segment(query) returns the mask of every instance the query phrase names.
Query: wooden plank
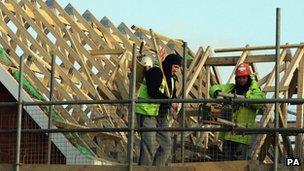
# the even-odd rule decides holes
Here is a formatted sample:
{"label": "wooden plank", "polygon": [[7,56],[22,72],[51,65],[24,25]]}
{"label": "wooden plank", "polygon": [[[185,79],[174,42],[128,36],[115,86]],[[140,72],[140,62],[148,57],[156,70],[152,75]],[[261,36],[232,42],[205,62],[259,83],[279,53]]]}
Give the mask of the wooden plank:
{"label": "wooden plank", "polygon": [[[140,31],[137,31],[133,34],[136,36],[141,40],[145,42],[145,45],[151,47],[149,48],[153,47],[153,43],[151,39],[148,38],[148,36]],[[145,54],[145,49],[143,49],[143,53]],[[147,48],[146,50],[148,50]]]}
{"label": "wooden plank", "polygon": [[[187,78],[189,78],[189,75],[193,73],[193,70],[194,68],[198,63],[204,53],[204,51],[202,47],[200,47],[195,55],[195,56],[191,62],[190,66],[188,67],[188,71],[186,77]],[[206,59],[206,60],[207,61],[209,58]]]}
{"label": "wooden plank", "polygon": [[[282,145],[280,145],[280,149],[281,148],[285,150],[288,157],[293,157],[293,151],[291,143],[289,138],[288,135],[285,134],[281,134],[282,140]],[[285,122],[283,114],[284,113],[283,109],[284,109],[282,105],[281,104],[279,111],[279,127],[283,128],[287,128],[287,122]],[[282,158],[284,152],[282,150]]]}
{"label": "wooden plank", "polygon": [[[131,40],[133,42],[138,46],[136,47],[140,47],[141,46],[141,42],[143,42],[126,26],[123,22],[119,25],[118,29],[121,33],[122,34],[126,34],[127,38],[128,36],[130,41]],[[146,55],[151,56],[152,56],[154,55],[150,52],[155,49],[154,48],[153,41],[150,42],[152,42],[152,46],[150,46],[150,49],[148,48],[146,44],[144,44],[142,52]],[[157,44],[162,43],[161,41],[157,41]],[[167,50],[169,48],[163,44],[161,45],[164,45]]]}
{"label": "wooden plank", "polygon": [[117,36],[122,40],[123,44],[123,46],[130,51],[132,51],[132,46],[130,40],[129,40],[121,34],[121,33],[108,18],[106,16],[101,20],[101,24],[102,23],[106,22],[113,32],[112,34],[116,35]]}
{"label": "wooden plank", "polygon": [[[268,74],[264,76],[264,77],[259,79],[258,84],[259,86],[263,87],[263,86],[268,80],[272,80],[269,78],[273,77],[273,73],[272,72]],[[287,65],[283,64],[281,65],[280,65],[279,69],[279,73],[283,72],[284,70],[285,72],[286,66]]]}
{"label": "wooden plank", "polygon": [[[141,31],[137,31],[134,33],[139,39],[143,40],[148,48],[147,48],[143,50],[143,54],[149,55],[149,51],[151,51],[155,52],[153,47],[154,47],[152,40],[148,38],[148,36],[144,33],[141,32]],[[165,56],[169,54],[175,53],[174,50],[173,50],[166,45],[168,44],[164,44],[161,40],[157,39],[157,42],[160,43],[161,47],[165,52],[161,57],[162,59],[164,55]]]}
{"label": "wooden plank", "polygon": [[150,34],[154,47],[154,48],[156,52],[156,58],[158,62],[159,67],[162,73],[163,78],[166,78],[164,79],[165,85],[164,90],[165,88],[165,93],[169,98],[170,94],[168,84],[166,77],[164,73],[164,72],[161,59],[159,55],[158,45],[155,39],[153,30],[151,28],[150,30]]}
{"label": "wooden plank", "polygon": [[[34,56],[35,56],[34,53],[33,53],[30,51],[25,47],[24,48],[25,45],[21,42],[17,39],[19,38],[16,38],[16,41],[20,43],[18,44],[26,50],[24,51],[29,51],[29,53],[33,55]],[[11,37],[15,37],[13,36],[15,35],[11,36]],[[43,66],[42,68],[44,68]],[[35,77],[34,76],[34,78],[35,78]]]}
{"label": "wooden plank", "polygon": [[[29,80],[31,84],[36,86],[41,92],[48,93],[48,90],[41,82],[32,72],[27,65],[26,63],[24,66],[24,71],[26,76],[24,77],[28,76],[30,78]],[[8,54],[10,57],[10,61],[12,61],[15,65],[19,67],[17,63],[19,63],[19,59],[20,60],[16,53],[14,51],[10,51],[10,53]],[[0,37],[1,43],[4,47],[10,49],[10,45],[5,40]]]}
{"label": "wooden plank", "polygon": [[67,14],[68,13],[69,13],[69,16],[73,16],[71,17],[74,21],[76,20],[80,22],[88,31],[88,36],[93,40],[94,44],[92,47],[96,46],[97,44],[98,48],[110,48],[106,41],[102,39],[103,36],[98,35],[96,31],[90,26],[88,22],[86,22],[84,18],[77,12],[71,4],[68,4],[65,8],[65,12],[57,2],[55,5],[57,10],[58,10],[67,18],[69,18]]}
{"label": "wooden plank", "polygon": [[[204,53],[203,48],[200,47],[194,58],[191,62],[191,63],[188,68],[187,71],[186,78],[188,83],[189,82],[188,79],[192,77],[190,76],[195,70],[194,71],[194,67],[198,65],[198,63],[203,55]],[[178,87],[180,88],[177,88],[177,93],[176,93],[178,96],[181,95],[182,87]],[[180,77],[177,79],[181,80],[182,78],[181,79],[181,74],[177,75]]]}
{"label": "wooden plank", "polygon": [[[121,45],[121,40],[116,36],[115,36],[109,32],[107,28],[106,28],[97,20],[95,16],[90,13],[87,9],[83,15],[83,16],[87,21],[88,22],[98,30],[97,34],[98,33],[102,34],[106,40],[107,43],[112,45],[118,50],[124,50]],[[109,49],[111,47],[110,45]],[[116,39],[118,38],[119,40]],[[131,50],[130,48],[129,50]],[[96,30],[95,31],[96,33]]]}
{"label": "wooden plank", "polygon": [[[251,156],[254,158],[256,158],[257,154],[259,153],[261,148],[264,143],[266,138],[266,134],[265,134],[257,136],[257,140],[253,145],[252,151],[251,152]],[[265,105],[267,106],[267,110],[265,111],[266,115],[263,115],[260,122],[260,127],[265,127],[268,123],[269,125],[269,119],[271,120],[270,116],[271,117],[270,113],[273,112],[274,108],[274,105]],[[274,78],[275,68],[274,68],[269,76],[267,76],[268,80],[267,79],[266,84],[264,88],[263,89],[268,86],[268,88],[271,84]],[[286,49],[284,49],[281,54],[279,62],[281,63],[283,60],[286,54]],[[262,80],[258,80],[259,82]]]}
{"label": "wooden plank", "polygon": [[[271,86],[273,81],[275,77],[275,68],[273,68],[270,74],[267,79],[265,86],[266,87]],[[284,48],[280,54],[279,63],[281,64],[287,53],[287,50],[285,49]],[[279,66],[279,71],[281,70]],[[260,80],[259,82],[261,83]]]}
{"label": "wooden plank", "polygon": [[205,98],[208,98],[206,99],[210,98],[209,91],[211,86],[210,83],[210,77],[211,75],[210,70],[210,66],[206,66],[206,80],[205,78],[206,85],[206,89],[207,91],[205,93]]}
{"label": "wooden plank", "polygon": [[156,39],[157,43],[159,46],[159,54],[161,59],[165,59],[166,56],[171,53],[174,53],[174,51],[169,48],[163,41],[157,38]]}
{"label": "wooden plank", "polygon": [[[31,50],[27,48],[27,45],[22,42],[13,32],[14,31],[10,30],[7,26],[4,27],[6,27],[8,31],[10,36],[16,43],[15,45],[17,45],[17,43],[22,50],[29,55],[30,55],[35,58],[38,63],[39,61],[39,64],[44,65],[42,68],[44,68],[44,72],[45,70],[46,72],[45,67],[50,68],[49,64],[44,61],[35,53]],[[9,15],[18,27],[19,25],[23,36],[25,36],[30,39],[28,40],[30,41],[38,46],[40,45],[36,42],[37,41],[30,36],[23,28],[20,22],[15,19],[9,11],[6,11],[4,8],[4,12],[9,12],[8,16]],[[0,21],[0,24],[3,24],[3,21]],[[40,51],[40,53],[45,53],[45,51],[43,52]],[[0,6],[3,7],[1,4],[0,2]]]}
{"label": "wooden plank", "polygon": [[265,141],[265,142],[261,148],[261,152],[259,153],[258,160],[261,162],[263,162],[265,159],[267,155],[269,149],[271,145],[274,141],[273,136],[269,135],[267,135]]}
{"label": "wooden plank", "polygon": [[[155,33],[156,37],[158,37],[158,38],[167,42],[172,41],[178,45],[181,46],[183,45],[183,42],[179,40],[170,38],[166,36],[162,35],[158,33]],[[151,34],[150,33],[150,31],[141,27],[139,27],[134,25],[130,27],[133,29],[133,30],[142,32],[146,34],[147,35]]]}
{"label": "wooden plank", "polygon": [[[174,39],[164,36],[160,34],[155,34],[155,38],[158,44],[165,48],[167,52],[167,53],[172,52],[174,51],[170,49],[172,48],[168,48],[166,47],[172,45],[174,46],[174,50],[180,55],[182,55],[182,48],[183,42],[180,40]],[[143,34],[150,35],[150,31],[146,29],[139,27],[133,25],[131,28],[137,32],[142,32]],[[162,41],[163,41],[167,42],[167,46],[164,45]],[[191,53],[193,52],[189,49],[187,49],[189,53]]]}
{"label": "wooden plank", "polygon": [[[190,88],[190,92],[186,95],[193,98],[198,98],[199,92],[201,90],[198,90],[199,84],[198,86],[198,81],[194,82],[194,83],[191,89]],[[204,93],[207,91],[205,86],[202,85],[202,90],[201,88],[202,92],[202,96],[205,97],[206,94]],[[179,96],[181,95],[179,94],[178,94]]]}
{"label": "wooden plank", "polygon": [[[4,13],[8,15],[13,23],[18,27],[18,29],[22,34],[22,36],[24,36],[30,41],[37,46],[40,46],[36,40],[30,35],[20,22],[14,16],[9,10],[8,11],[2,3],[1,6],[1,7]],[[34,52],[27,48],[27,45],[22,43],[23,47],[24,47],[23,50],[28,53],[32,55],[32,57],[34,57],[41,63],[45,65],[45,67],[49,68],[50,70],[50,65],[39,57]],[[38,49],[40,53],[44,54],[48,54],[47,53],[44,49]],[[13,36],[16,38],[15,41],[19,41],[20,43],[20,39],[15,35]],[[11,29],[10,31],[10,35],[13,35],[14,33]],[[7,29],[9,29],[8,26]]]}
{"label": "wooden plank", "polygon": [[[36,17],[40,19],[45,25],[53,34],[61,44],[64,48],[65,47],[68,52],[72,53],[72,57],[73,57],[77,60],[76,56],[77,57],[78,56],[76,52],[71,48],[67,45],[67,44],[62,38],[53,28],[40,14],[35,11],[33,11]],[[83,85],[84,89],[85,88],[93,94],[94,94],[95,91],[93,85],[90,85],[82,76],[78,71],[74,70],[74,74],[82,81]],[[69,64],[71,69],[72,67],[73,69],[73,65],[68,60],[63,57],[63,55],[59,55],[57,56],[62,56],[61,60],[63,60],[65,64]],[[35,10],[29,2],[25,1],[25,3],[31,10]],[[67,82],[72,83],[69,79]],[[51,42],[50,45],[51,46],[52,46]],[[80,91],[78,90],[77,90],[78,92]],[[55,50],[57,50],[56,48]],[[76,89],[78,89],[77,87]]]}
{"label": "wooden plank", "polygon": [[[79,40],[78,38],[78,41],[76,40],[74,40],[76,36],[72,36],[69,32],[70,31],[66,31],[66,35],[67,34],[69,39],[71,43],[71,45],[79,55],[79,56],[80,65],[83,67],[88,80],[91,85],[94,85],[94,83],[90,74],[91,73],[87,67],[86,64],[83,59],[82,54],[84,53],[81,53],[78,49],[84,50],[80,48],[83,47],[77,43]],[[95,88],[94,94],[95,92],[95,98],[101,99],[100,95],[99,94]]]}
{"label": "wooden plank", "polygon": [[218,84],[222,83],[222,78],[221,80],[220,73],[218,67],[214,66],[212,68],[213,74],[211,74],[211,79],[212,77],[213,82]]}
{"label": "wooden plank", "polygon": [[[74,46],[77,46],[73,48],[76,50],[76,52],[78,48],[82,53],[83,55],[87,56],[91,56],[90,55],[86,50],[87,49],[85,49],[78,43],[77,42],[81,40],[75,41],[74,42],[73,37],[78,37],[77,35],[71,36],[67,30],[67,32],[68,36],[71,42],[73,42]],[[90,71],[87,67],[86,63],[82,60],[82,57],[78,58],[80,59],[82,66],[83,67],[88,79],[89,79],[92,85],[94,85],[94,84],[90,75],[91,72],[88,71]],[[105,94],[109,95],[113,94],[109,91],[107,91],[106,92],[107,88],[104,88],[101,90],[105,90]],[[75,13],[79,16],[77,17],[83,18],[74,10],[73,9],[73,13]],[[94,62],[90,60],[92,58],[89,57],[89,61],[91,61],[93,64]],[[99,94],[97,91],[96,95],[99,96]],[[115,96],[111,96],[114,98],[115,100]],[[108,61],[107,59],[104,60]],[[67,18],[69,18],[68,15]],[[88,30],[90,30],[89,27]],[[76,34],[75,31],[74,34]],[[94,73],[91,74],[94,75]],[[108,66],[110,65],[105,65]]]}
{"label": "wooden plank", "polygon": [[[298,70],[298,74],[297,91],[297,98],[304,98],[304,59],[302,55],[299,65]],[[296,157],[300,158],[300,161],[303,161],[303,151],[304,153],[303,144],[304,146],[303,134],[299,134],[296,136],[295,151]],[[297,115],[296,122],[297,128],[303,128],[304,126],[304,115],[303,117],[304,110],[304,106],[302,103],[301,105],[297,105]]]}
{"label": "wooden plank", "polygon": [[[68,77],[65,77],[65,75],[63,72],[61,75],[63,79],[64,77],[66,81],[67,79],[67,82],[71,85],[72,85],[74,84],[70,81],[69,81]],[[76,91],[77,94],[77,91],[79,96],[81,93],[78,89],[77,87],[73,86],[72,87],[72,88],[75,92]],[[90,121],[86,119],[88,118],[84,118],[88,123]],[[88,98],[87,96],[86,98]],[[59,70],[60,72],[60,69]],[[79,93],[80,93],[80,94],[79,95]]]}
{"label": "wooden plank", "polygon": [[[247,57],[247,56],[249,52],[250,51],[243,51],[242,54],[238,60],[236,65],[233,70],[232,73],[229,78],[227,82],[228,83],[232,83],[235,77],[235,72],[238,66],[239,65],[244,62]],[[248,45],[244,46],[247,48],[250,46]]]}
{"label": "wooden plank", "polygon": [[94,49],[89,51],[90,53],[90,55],[98,57],[98,56],[105,57],[101,55],[122,55],[120,54],[124,53],[124,51],[115,49]]}
{"label": "wooden plank", "polygon": [[[275,92],[275,86],[265,86],[263,89],[263,91],[268,92]],[[283,91],[284,92],[288,90],[289,88],[289,86],[285,86],[283,87],[279,87],[279,91]]]}
{"label": "wooden plank", "polygon": [[[71,85],[72,85],[72,89],[74,86],[71,84],[69,83],[72,83],[67,81],[69,79],[64,78],[63,80],[64,80],[70,84]],[[56,30],[55,29],[55,33],[60,31]],[[90,143],[90,145],[93,145],[93,143]],[[26,37],[23,37],[24,41],[25,39],[24,38]],[[40,70],[44,70],[42,69],[40,68]],[[32,46],[34,48],[36,47]],[[39,49],[39,48],[35,48],[37,49]],[[86,119],[85,116],[84,119]],[[48,53],[47,51],[46,54]],[[61,55],[63,56],[62,53]],[[46,37],[45,39],[47,39]],[[42,68],[44,68],[43,66]],[[62,75],[61,73],[60,75]],[[22,10],[21,9],[21,11],[22,11]],[[34,12],[35,14],[35,11]],[[39,29],[38,28],[38,30],[39,30]],[[25,46],[26,46],[26,45],[25,44]],[[79,54],[79,53],[78,52],[78,54]],[[59,68],[59,70],[60,70],[60,69]],[[77,94],[77,93],[76,92],[76,94]],[[78,93],[78,95],[79,95],[79,94]]]}
{"label": "wooden plank", "polygon": [[207,58],[209,57],[210,53],[210,47],[206,47],[208,48],[206,49],[202,58],[200,61],[198,66],[197,66],[195,71],[193,75],[192,75],[190,80],[187,85],[186,89],[186,93],[187,95],[190,91],[193,85],[196,80],[198,75],[201,71],[204,64]]}
{"label": "wooden plank", "polygon": [[[88,36],[86,36],[83,29],[79,27],[82,25],[76,21],[71,19],[65,11],[58,5],[56,1],[53,2],[53,6],[48,6],[43,2],[41,0],[37,0],[37,1],[43,10],[47,12],[54,22],[59,26],[58,29],[62,29],[66,27],[58,17],[59,16],[63,17],[66,21],[68,21],[73,29],[74,29],[83,37],[90,47],[92,47],[94,46],[94,42],[89,39]],[[59,13],[56,15],[55,11]],[[53,12],[51,11],[52,9],[53,11]],[[87,27],[86,30],[88,30]]]}
{"label": "wooden plank", "polygon": [[170,40],[167,44],[168,48],[169,46],[171,50],[171,47],[175,52],[181,56],[182,56],[183,52],[183,48],[182,45],[180,46],[176,44],[173,40]]}
{"label": "wooden plank", "polygon": [[[28,53],[29,53],[41,62],[44,63],[42,64],[48,67],[46,68],[50,68],[49,64],[47,63],[46,63],[39,58],[41,57],[37,57],[37,55],[36,54],[29,51]],[[28,34],[25,30],[24,33],[23,31],[24,35],[28,35],[28,38],[30,38],[31,42],[36,43],[37,47],[39,47],[39,43],[38,45],[37,42],[29,35]],[[45,53],[47,52],[42,52],[42,55],[43,53],[45,57],[49,57],[50,58],[49,54]],[[41,66],[40,69],[44,70],[45,67]],[[22,13],[22,9],[19,10],[17,11]],[[45,74],[49,73],[49,72],[45,70],[44,73],[47,73]],[[26,47],[24,47],[25,51],[28,51]],[[37,49],[41,50],[43,49],[39,48]],[[18,26],[18,22],[16,22],[17,24]],[[17,6],[16,6],[17,8],[19,7]],[[22,27],[19,28],[22,29]],[[40,28],[36,29],[39,30],[39,29]]]}
{"label": "wooden plank", "polygon": [[[41,12],[41,15],[49,21],[50,21],[50,22],[54,27],[54,23],[53,21],[48,15],[45,11],[38,9],[37,9],[40,14]],[[26,15],[35,20],[38,20],[35,17],[35,16],[31,10],[25,9]],[[14,7],[9,3],[3,2],[3,3],[6,7],[6,8],[10,10],[10,11],[15,13],[16,12]],[[58,15],[59,20],[66,25],[70,25],[70,23],[66,21],[63,17],[59,16]],[[82,25],[79,25],[79,26],[82,30],[87,31]]]}
{"label": "wooden plank", "polygon": [[[243,48],[245,47],[237,48],[223,48],[215,49],[214,52],[216,53],[227,52],[244,51],[253,50],[251,51],[258,50],[269,50],[274,49],[277,47],[275,46],[250,46],[252,47],[247,47]],[[301,44],[288,44],[282,45],[279,47],[283,49],[288,48],[300,48],[304,47],[304,44],[300,43]]]}
{"label": "wooden plank", "polygon": [[137,46],[140,46],[141,42],[130,30],[123,22],[122,23],[121,22],[117,28],[121,33],[122,34],[124,34],[128,36],[130,40],[134,42]]}
{"label": "wooden plank", "polygon": [[[80,171],[84,170],[97,171],[103,170],[101,171],[124,171],[128,169],[128,166],[124,165],[121,165],[121,163],[112,161],[104,158],[94,158],[95,161],[101,161],[101,163],[106,165],[72,165],[54,164],[50,165],[42,164],[22,164],[20,167],[20,171],[42,171],[40,170],[47,171]],[[147,166],[134,166],[134,171],[196,171],[206,167],[211,170],[215,170],[216,171],[221,169],[219,168],[224,168],[224,166],[227,168],[242,168],[236,171],[242,171],[241,169],[246,168],[248,167],[248,166],[247,162],[233,162],[237,164],[233,164],[233,165],[228,163],[224,164],[220,164],[220,166],[218,166],[214,163],[210,164],[211,163],[202,164],[195,166],[194,165],[172,166],[155,167]],[[0,170],[9,171],[14,170],[15,165],[5,164],[1,164],[0,166]]]}
{"label": "wooden plank", "polygon": [[[30,79],[29,78],[30,83],[36,87],[41,91],[39,92],[44,92],[45,95],[49,94],[49,92],[45,85],[33,74],[35,73],[32,73],[30,67],[29,69],[27,65],[24,65],[24,69],[25,75],[29,77]],[[61,95],[63,95],[67,92],[66,91],[62,91],[62,88],[60,88],[57,82],[58,81],[54,81],[55,85],[54,89],[58,91],[61,91]],[[17,55],[14,51],[10,51],[10,58],[14,58],[15,60],[19,61],[19,57]],[[11,46],[7,44],[8,43],[4,44],[5,42],[6,41],[2,41],[2,45],[3,45],[8,48]],[[71,117],[68,113],[68,115],[65,115],[66,116],[65,118],[70,121]],[[67,94],[65,97],[66,100],[72,100]],[[63,115],[64,116],[64,113],[60,113]],[[55,99],[57,98],[55,97],[54,97]],[[57,107],[56,105],[55,108]],[[62,98],[61,100],[63,100]]]}
{"label": "wooden plank", "polygon": [[[289,66],[286,70],[287,73],[294,73],[294,72],[299,65],[301,59],[302,59],[304,52],[304,46],[303,48],[299,48],[295,55],[295,56],[292,61],[291,61]],[[291,74],[285,74],[282,79],[282,82],[280,85],[283,84],[283,86],[288,86],[291,80],[292,76]]]}
{"label": "wooden plank", "polygon": [[[198,77],[199,77],[197,82],[198,84],[198,96],[197,94],[198,98],[202,98],[203,90],[203,86],[202,83],[203,85],[203,80],[205,77],[205,81],[206,80],[208,76],[206,73],[204,77],[202,73],[203,72],[200,72]],[[210,88],[206,86],[206,89]]]}
{"label": "wooden plank", "polygon": [[[219,56],[215,56],[217,57],[212,57],[207,60],[205,65],[220,66],[235,66],[237,63],[240,57],[241,56],[225,56],[223,57]],[[244,61],[244,62],[249,63],[259,63],[270,62],[274,62],[276,58],[277,57],[273,54],[258,54],[256,55],[248,55]],[[291,59],[291,57],[290,56],[286,56],[284,59],[284,61],[290,61]]]}
{"label": "wooden plank", "polygon": [[[280,81],[280,85],[286,85],[290,84],[290,82],[291,78],[288,78],[292,76],[295,69],[294,65],[300,64],[299,63],[299,58],[301,58],[303,54],[303,48],[300,49],[298,49],[295,55],[296,56],[292,58],[291,64],[287,67],[286,71],[283,76],[282,80]],[[269,121],[271,117],[271,113],[274,109],[274,104],[271,105],[268,105],[268,109],[265,116],[264,114],[263,117],[262,115],[260,127],[265,127]],[[262,135],[258,137],[258,141],[253,145],[254,149],[252,155],[252,156],[256,156],[261,146],[264,142],[265,138],[265,135]],[[270,77],[268,82],[267,80],[267,84],[271,84],[270,83],[271,78]],[[279,96],[280,96],[284,93],[280,91]],[[280,60],[282,59],[281,57]],[[284,50],[283,51],[284,53]]]}
{"label": "wooden plank", "polygon": [[[283,124],[287,126],[287,128],[296,128],[297,126],[296,121],[289,120],[285,123],[287,124]],[[268,124],[269,125],[267,126],[274,127],[274,124],[269,122]],[[257,124],[260,124],[260,122],[257,122]],[[283,112],[284,112],[283,108],[282,111]],[[193,111],[191,112],[196,112],[194,111]]]}
{"label": "wooden plank", "polygon": [[[282,119],[284,123],[282,123],[288,127],[287,123],[288,121],[288,111],[287,113],[288,108],[288,104],[287,103],[283,103],[282,105],[281,103],[282,116],[283,118]],[[288,99],[289,95],[288,89],[284,94],[284,98],[287,99]]]}

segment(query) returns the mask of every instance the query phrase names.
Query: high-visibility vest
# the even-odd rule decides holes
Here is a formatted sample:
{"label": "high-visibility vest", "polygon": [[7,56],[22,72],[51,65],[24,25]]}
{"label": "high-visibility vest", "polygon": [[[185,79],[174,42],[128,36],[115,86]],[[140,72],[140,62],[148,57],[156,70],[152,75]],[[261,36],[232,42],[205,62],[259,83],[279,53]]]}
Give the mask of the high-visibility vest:
{"label": "high-visibility vest", "polygon": [[[149,116],[157,116],[159,112],[160,103],[137,103],[136,105],[135,112],[138,114]],[[148,93],[147,87],[145,83],[144,83],[142,84],[141,85],[139,89],[138,98],[139,99],[151,99]],[[164,93],[165,89],[165,78],[163,78],[162,81],[161,85],[159,89],[160,92]],[[172,87],[171,95],[172,97],[174,86],[174,81],[172,77],[171,81]]]}
{"label": "high-visibility vest", "polygon": [[[261,108],[263,106],[258,104],[252,104],[254,105],[246,106],[240,106],[239,109],[234,112],[234,118],[233,122],[235,122],[240,125],[246,127],[251,128],[255,127],[255,121],[256,113],[257,109]],[[231,132],[225,132],[220,134],[220,139],[225,140],[227,140],[249,145],[252,141],[252,136],[248,135],[237,135]],[[258,84],[255,80],[252,80],[251,84],[248,91],[244,94],[248,99],[266,99],[265,94],[260,88]],[[216,91],[221,91],[225,93],[232,93],[235,87],[235,85],[231,83],[227,83],[229,84],[219,84],[213,85],[210,89],[209,93],[213,98]]]}

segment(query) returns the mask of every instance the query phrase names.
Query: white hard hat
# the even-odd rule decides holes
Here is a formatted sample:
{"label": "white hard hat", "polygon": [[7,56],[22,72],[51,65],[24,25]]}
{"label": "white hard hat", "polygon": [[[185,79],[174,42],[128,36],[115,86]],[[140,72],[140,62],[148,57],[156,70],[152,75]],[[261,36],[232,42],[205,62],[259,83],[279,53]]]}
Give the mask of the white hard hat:
{"label": "white hard hat", "polygon": [[151,56],[143,56],[141,62],[144,66],[151,67],[153,67],[153,60]]}

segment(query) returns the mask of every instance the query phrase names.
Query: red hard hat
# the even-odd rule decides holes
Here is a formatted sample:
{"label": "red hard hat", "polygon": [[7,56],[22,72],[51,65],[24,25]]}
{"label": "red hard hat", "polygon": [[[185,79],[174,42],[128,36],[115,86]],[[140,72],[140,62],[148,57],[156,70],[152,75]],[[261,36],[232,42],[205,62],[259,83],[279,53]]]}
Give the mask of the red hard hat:
{"label": "red hard hat", "polygon": [[237,68],[235,72],[235,76],[238,76],[236,77],[241,76],[239,77],[243,76],[247,76],[251,75],[251,72],[250,67],[248,63],[241,63]]}

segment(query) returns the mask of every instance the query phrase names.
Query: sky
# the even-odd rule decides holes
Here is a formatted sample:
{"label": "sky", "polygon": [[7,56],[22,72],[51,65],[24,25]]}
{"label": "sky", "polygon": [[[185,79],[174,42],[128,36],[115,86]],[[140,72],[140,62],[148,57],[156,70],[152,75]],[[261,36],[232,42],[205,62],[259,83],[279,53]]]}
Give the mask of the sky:
{"label": "sky", "polygon": [[201,46],[204,48],[210,45],[212,49],[227,47],[241,47],[247,44],[254,45],[275,45],[275,30],[276,8],[281,8],[281,43],[298,43],[304,40],[304,35],[301,31],[303,30],[304,5],[304,1],[298,0],[256,0],[252,1],[238,0],[226,1],[222,0],[130,0],[57,0],[64,7],[70,2],[81,14],[87,9],[100,20],[106,15],[117,27],[122,21],[128,26],[137,25],[148,29],[151,28],[156,32],[166,35],[173,38],[179,38],[188,42],[189,47],[195,51]]}
{"label": "sky", "polygon": [[[304,1],[298,0],[255,0],[253,1],[239,0],[147,0],[57,0],[64,8],[69,2],[81,14],[88,9],[96,18],[101,19],[106,15],[117,27],[122,21],[128,26],[137,25],[148,29],[152,28],[154,32],[160,33],[173,38],[182,39],[187,42],[189,46],[195,53],[200,46],[205,48],[210,45],[212,49],[220,48],[243,47],[247,44],[252,46],[275,45],[276,15],[276,8],[281,8],[281,44],[289,43],[296,44],[304,41],[303,29],[304,25],[303,21],[304,13],[303,7]],[[264,64],[258,64],[259,74],[264,75],[270,72],[274,64]],[[231,73],[232,67],[223,67],[219,69],[223,74],[222,79],[224,83],[229,77],[226,73]]]}

